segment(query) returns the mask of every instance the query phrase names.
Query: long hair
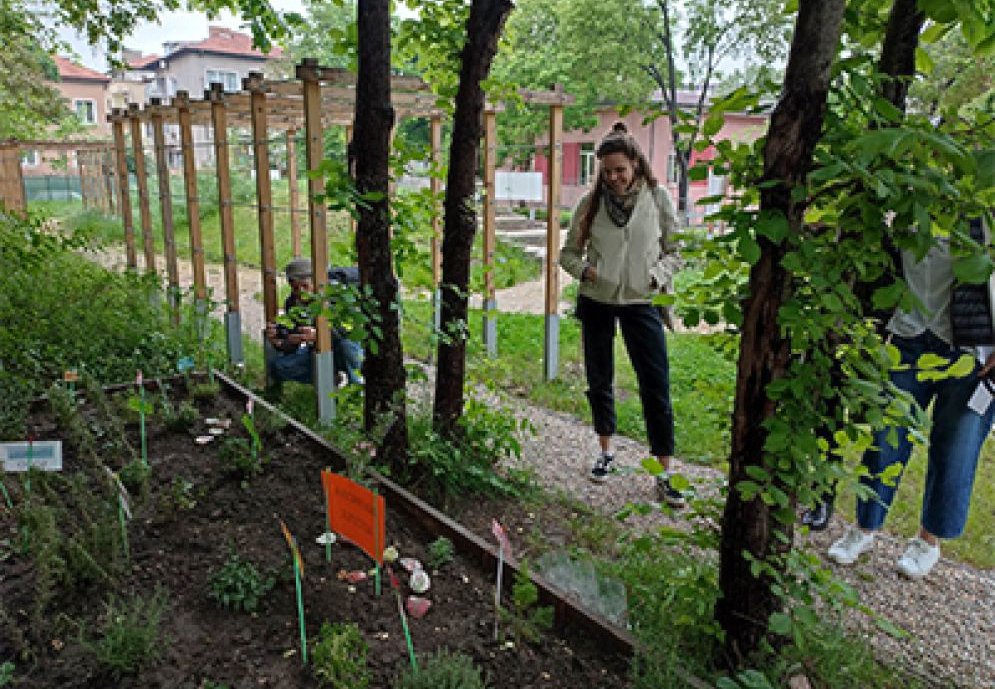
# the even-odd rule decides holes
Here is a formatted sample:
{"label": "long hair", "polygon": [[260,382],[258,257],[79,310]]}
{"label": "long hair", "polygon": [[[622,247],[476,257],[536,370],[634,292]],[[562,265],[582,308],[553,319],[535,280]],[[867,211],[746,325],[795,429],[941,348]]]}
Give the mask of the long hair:
{"label": "long hair", "polygon": [[583,249],[590,237],[591,226],[601,204],[601,190],[604,186],[604,172],[600,162],[605,156],[615,153],[622,153],[633,163],[635,171],[634,179],[642,178],[652,190],[659,184],[652,172],[650,164],[633,136],[629,134],[626,125],[620,120],[613,125],[611,130],[598,145],[595,154],[599,162],[595,183],[588,197],[588,203],[582,214],[579,225],[578,246]]}

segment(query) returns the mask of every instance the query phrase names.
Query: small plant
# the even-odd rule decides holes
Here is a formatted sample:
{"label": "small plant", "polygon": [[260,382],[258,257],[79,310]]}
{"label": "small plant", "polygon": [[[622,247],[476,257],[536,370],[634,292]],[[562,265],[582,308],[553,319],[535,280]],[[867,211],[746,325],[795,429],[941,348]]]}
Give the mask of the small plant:
{"label": "small plant", "polygon": [[229,685],[213,681],[205,678],[199,686],[198,689],[230,689]]}
{"label": "small plant", "polygon": [[427,563],[431,569],[437,570],[453,561],[455,550],[452,541],[444,536],[440,536],[429,544],[427,555]]}
{"label": "small plant", "polygon": [[369,686],[370,678],[367,662],[368,646],[354,623],[345,624],[324,622],[321,627],[318,640],[315,644],[312,658],[314,675],[322,686],[327,686],[336,689],[365,689]]}
{"label": "small plant", "polygon": [[425,658],[417,671],[409,668],[395,682],[394,689],[483,689],[487,686],[480,669],[474,663],[471,657],[461,653],[441,649]]}
{"label": "small plant", "polygon": [[541,638],[542,632],[551,629],[553,625],[553,608],[546,606],[538,606],[538,589],[529,577],[529,569],[527,563],[522,562],[512,588],[512,610],[501,610],[504,621],[510,626],[513,636],[536,644]]}
{"label": "small plant", "polygon": [[254,427],[260,437],[268,437],[284,429],[288,424],[287,419],[280,414],[264,408],[256,410],[254,416]]}
{"label": "small plant", "polygon": [[101,638],[94,643],[86,644],[95,655],[98,663],[110,676],[117,680],[126,675],[133,675],[146,664],[156,659],[162,651],[164,644],[160,634],[160,623],[168,603],[165,593],[158,589],[150,598],[144,598],[138,595],[126,600],[114,598],[106,605],[105,622]]}
{"label": "small plant", "polygon": [[272,588],[275,583],[273,577],[265,577],[251,562],[241,559],[233,549],[224,565],[210,576],[208,594],[224,608],[230,610],[252,612],[256,610],[262,597]]}
{"label": "small plant", "polygon": [[220,447],[219,456],[222,464],[227,471],[240,477],[244,483],[262,471],[262,456],[253,453],[250,441],[244,438],[230,437],[224,440]]}
{"label": "small plant", "polygon": [[15,667],[13,663],[8,661],[0,665],[0,687],[8,686],[13,680],[13,678]]}
{"label": "small plant", "polygon": [[180,432],[190,429],[199,417],[199,413],[196,407],[189,400],[184,400],[175,405],[168,395],[169,386],[164,382],[160,386],[160,401],[164,424],[169,431]]}
{"label": "small plant", "polygon": [[169,505],[173,508],[179,511],[188,511],[196,508],[198,496],[195,491],[195,484],[184,477],[176,476],[173,480],[170,487],[169,498]]}
{"label": "small plant", "polygon": [[215,381],[203,381],[205,382],[194,383],[189,387],[190,395],[194,400],[201,401],[213,400],[220,393],[220,385]]}
{"label": "small plant", "polygon": [[146,491],[151,471],[149,467],[140,460],[133,460],[120,469],[118,473],[118,477],[122,484],[131,495],[141,495]]}

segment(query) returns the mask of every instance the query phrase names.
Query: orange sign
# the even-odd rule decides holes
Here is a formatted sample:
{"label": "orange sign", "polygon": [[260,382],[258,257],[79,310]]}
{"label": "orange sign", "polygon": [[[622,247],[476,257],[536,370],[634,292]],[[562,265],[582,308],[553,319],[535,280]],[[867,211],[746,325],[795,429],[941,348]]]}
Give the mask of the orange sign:
{"label": "orange sign", "polygon": [[383,497],[343,476],[327,470],[322,470],[322,483],[325,494],[329,528],[343,537],[353,542],[377,562],[382,564],[385,544],[385,501]]}
{"label": "orange sign", "polygon": [[77,369],[69,369],[63,372],[63,378],[64,382],[78,382],[79,376]]}

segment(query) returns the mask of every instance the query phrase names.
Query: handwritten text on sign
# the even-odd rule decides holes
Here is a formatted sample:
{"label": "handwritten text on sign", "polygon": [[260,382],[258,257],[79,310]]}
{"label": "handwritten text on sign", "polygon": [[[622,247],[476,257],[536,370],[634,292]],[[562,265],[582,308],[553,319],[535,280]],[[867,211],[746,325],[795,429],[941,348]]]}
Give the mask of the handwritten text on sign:
{"label": "handwritten text on sign", "polygon": [[322,482],[326,497],[326,503],[331,530],[353,542],[378,563],[382,563],[383,551],[385,544],[385,501],[383,497],[341,475],[325,470],[322,474]]}

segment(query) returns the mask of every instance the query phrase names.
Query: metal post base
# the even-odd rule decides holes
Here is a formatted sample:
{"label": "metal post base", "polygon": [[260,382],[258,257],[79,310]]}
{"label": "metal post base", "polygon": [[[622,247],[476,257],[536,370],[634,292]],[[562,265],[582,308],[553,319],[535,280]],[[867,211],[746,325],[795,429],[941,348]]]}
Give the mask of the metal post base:
{"label": "metal post base", "polygon": [[330,352],[314,353],[313,358],[313,378],[316,397],[318,421],[322,425],[329,425],[336,418],[336,411],[334,393],[336,389],[335,383],[333,354]]}
{"label": "metal post base", "polygon": [[495,358],[497,354],[497,318],[496,301],[492,299],[484,302],[483,329],[483,339],[488,357]]}
{"label": "metal post base", "polygon": [[226,345],[229,362],[234,366],[244,365],[244,358],[241,331],[241,321],[239,312],[226,312],[224,320],[226,335]]}
{"label": "metal post base", "polygon": [[559,333],[560,317],[556,314],[547,314],[545,318],[544,361],[544,376],[546,381],[550,381],[556,379],[558,375],[559,343]]}

